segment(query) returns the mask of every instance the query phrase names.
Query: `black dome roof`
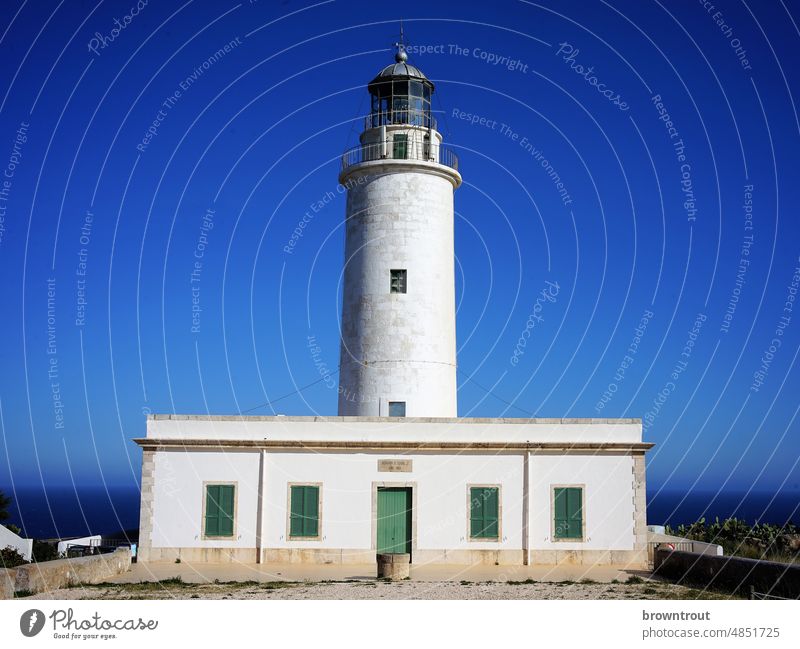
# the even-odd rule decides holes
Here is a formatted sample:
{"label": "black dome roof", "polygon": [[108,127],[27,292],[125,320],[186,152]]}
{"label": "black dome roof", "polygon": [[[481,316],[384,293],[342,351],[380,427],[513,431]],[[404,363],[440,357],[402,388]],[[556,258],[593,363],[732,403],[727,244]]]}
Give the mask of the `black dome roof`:
{"label": "black dome roof", "polygon": [[387,77],[402,76],[406,76],[427,80],[427,77],[416,67],[404,61],[400,61],[387,66],[376,76],[376,80]]}
{"label": "black dome roof", "polygon": [[383,68],[373,80],[369,84],[368,89],[372,91],[373,86],[385,83],[394,79],[413,79],[421,81],[427,84],[433,89],[434,85],[424,74],[420,69],[413,65],[407,64],[407,55],[404,50],[400,50],[395,57],[395,63],[389,65]]}

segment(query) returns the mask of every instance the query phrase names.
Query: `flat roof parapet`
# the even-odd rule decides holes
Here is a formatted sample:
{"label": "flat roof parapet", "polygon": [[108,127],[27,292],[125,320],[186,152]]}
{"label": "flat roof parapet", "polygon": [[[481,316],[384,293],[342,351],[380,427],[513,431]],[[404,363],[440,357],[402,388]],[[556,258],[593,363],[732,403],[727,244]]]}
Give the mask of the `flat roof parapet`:
{"label": "flat roof parapet", "polygon": [[587,425],[596,424],[600,425],[617,424],[642,424],[642,418],[480,418],[397,417],[321,416],[299,416],[237,415],[167,414],[147,414],[147,420],[204,421],[245,421],[278,422],[289,423],[293,422],[368,423],[391,422],[419,423],[478,424],[568,424]]}

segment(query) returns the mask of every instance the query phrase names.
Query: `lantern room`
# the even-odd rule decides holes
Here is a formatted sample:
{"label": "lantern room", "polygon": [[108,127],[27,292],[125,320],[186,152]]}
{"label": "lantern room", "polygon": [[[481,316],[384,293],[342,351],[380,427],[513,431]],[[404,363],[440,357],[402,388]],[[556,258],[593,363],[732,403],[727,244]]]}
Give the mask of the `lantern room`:
{"label": "lantern room", "polygon": [[407,63],[407,53],[401,44],[395,56],[395,63],[384,68],[368,85],[368,90],[371,96],[371,110],[367,122],[367,128],[375,128],[386,125],[401,124],[436,129],[436,124],[431,112],[431,96],[434,90],[434,84],[416,67]]}

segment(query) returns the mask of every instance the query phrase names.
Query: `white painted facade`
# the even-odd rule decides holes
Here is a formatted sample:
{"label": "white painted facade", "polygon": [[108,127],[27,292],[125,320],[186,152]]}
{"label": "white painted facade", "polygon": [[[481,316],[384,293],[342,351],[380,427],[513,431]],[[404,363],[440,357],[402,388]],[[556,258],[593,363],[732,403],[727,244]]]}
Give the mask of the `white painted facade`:
{"label": "white painted facade", "polygon": [[[256,548],[256,519],[259,473],[259,453],[232,449],[226,452],[216,453],[199,452],[195,453],[158,453],[155,458],[155,471],[158,478],[156,492],[156,502],[160,510],[154,521],[151,544],[155,547],[171,547],[177,544],[181,547],[192,548],[214,547],[221,548]],[[207,482],[224,482],[236,485],[237,524],[230,540],[216,539],[211,546],[203,537],[202,519],[205,494],[203,486]]]}
{"label": "white painted facade", "polygon": [[[573,562],[643,565],[645,525],[643,503],[643,453],[649,445],[642,444],[640,420],[539,420],[423,419],[150,416],[147,437],[136,441],[152,456],[154,470],[142,492],[151,494],[142,511],[153,517],[141,525],[152,530],[148,538],[139,538],[141,560],[281,561],[374,563],[376,526],[375,493],[378,486],[407,486],[413,490],[413,561],[465,563],[486,562],[506,564]],[[552,486],[581,484],[585,490],[585,535],[579,542],[553,539]],[[235,534],[229,539],[204,539],[203,504],[206,483],[236,484]],[[313,540],[288,538],[289,485],[314,484],[320,487],[320,537]],[[469,537],[469,485],[490,485],[500,487],[500,532],[496,540],[474,540]],[[380,460],[411,461],[400,471],[381,470]]]}

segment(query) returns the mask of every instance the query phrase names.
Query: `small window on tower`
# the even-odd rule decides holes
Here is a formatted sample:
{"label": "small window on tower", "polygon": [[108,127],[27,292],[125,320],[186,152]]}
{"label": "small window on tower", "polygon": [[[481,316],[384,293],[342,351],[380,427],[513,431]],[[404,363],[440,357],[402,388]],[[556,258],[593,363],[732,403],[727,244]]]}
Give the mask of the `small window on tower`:
{"label": "small window on tower", "polygon": [[390,401],[388,405],[389,405],[389,417],[405,417],[406,413],[406,402],[400,401]]}
{"label": "small window on tower", "polygon": [[405,294],[407,291],[407,273],[406,269],[392,269],[390,272],[390,293],[401,293]]}

